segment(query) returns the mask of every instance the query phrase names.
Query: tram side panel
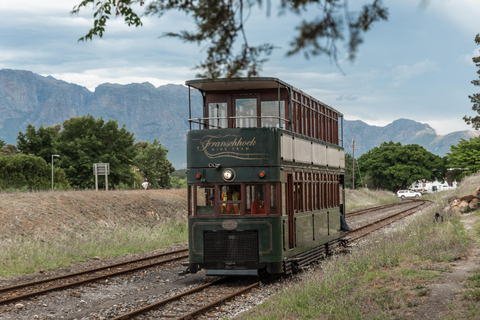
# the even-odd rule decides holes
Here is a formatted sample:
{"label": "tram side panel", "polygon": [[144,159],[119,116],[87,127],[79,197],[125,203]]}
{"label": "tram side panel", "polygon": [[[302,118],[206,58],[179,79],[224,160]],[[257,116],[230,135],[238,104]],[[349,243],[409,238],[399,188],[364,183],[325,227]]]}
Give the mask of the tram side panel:
{"label": "tram side panel", "polygon": [[[343,202],[343,188],[340,183],[344,174],[344,153],[343,148],[331,145],[319,143],[313,140],[297,136],[288,132],[283,132],[281,138],[281,154],[282,164],[294,177],[292,200],[292,213],[288,213],[283,218],[282,236],[285,258],[293,256],[315,247],[322,245],[345,235],[340,229],[340,202]],[[288,179],[282,178],[283,182],[288,184]],[[288,215],[293,213],[293,219],[289,219]],[[289,227],[289,223],[293,223],[293,227]],[[289,174],[284,172],[283,177]]]}

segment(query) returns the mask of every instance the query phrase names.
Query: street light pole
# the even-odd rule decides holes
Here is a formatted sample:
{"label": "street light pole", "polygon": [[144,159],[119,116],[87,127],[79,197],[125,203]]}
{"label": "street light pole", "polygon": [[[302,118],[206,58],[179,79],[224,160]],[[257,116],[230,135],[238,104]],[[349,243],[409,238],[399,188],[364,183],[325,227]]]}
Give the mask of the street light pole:
{"label": "street light pole", "polygon": [[[136,188],[136,184],[135,175],[134,177],[134,191]],[[138,167],[137,169],[134,169],[134,175],[135,173],[135,171],[139,171]]]}
{"label": "street light pole", "polygon": [[51,188],[53,192],[54,189],[54,164],[53,160],[54,162],[54,157],[59,157],[59,155],[53,154],[51,156],[51,169],[52,167],[51,174]]}

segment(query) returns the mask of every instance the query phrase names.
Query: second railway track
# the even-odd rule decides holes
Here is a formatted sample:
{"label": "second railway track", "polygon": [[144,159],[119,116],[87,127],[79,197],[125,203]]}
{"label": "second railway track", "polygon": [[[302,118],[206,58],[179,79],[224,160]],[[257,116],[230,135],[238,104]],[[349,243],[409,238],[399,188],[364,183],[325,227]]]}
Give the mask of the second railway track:
{"label": "second railway track", "polygon": [[92,282],[111,277],[121,275],[132,272],[178,260],[188,258],[187,249],[178,250],[140,258],[83,271],[39,280],[0,288],[0,305],[2,305],[16,301],[32,297],[53,291],[60,290]]}

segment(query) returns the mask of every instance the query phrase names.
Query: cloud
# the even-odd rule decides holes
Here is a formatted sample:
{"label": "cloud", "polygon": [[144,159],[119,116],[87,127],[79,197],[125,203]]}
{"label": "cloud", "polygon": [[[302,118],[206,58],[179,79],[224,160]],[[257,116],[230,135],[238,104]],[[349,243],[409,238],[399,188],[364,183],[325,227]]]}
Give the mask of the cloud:
{"label": "cloud", "polygon": [[475,49],[471,54],[464,54],[459,56],[459,61],[466,64],[471,66],[475,66],[475,64],[472,60],[472,58],[480,56],[480,47],[479,49]]}
{"label": "cloud", "polygon": [[358,99],[358,96],[356,96],[352,94],[345,94],[347,95],[342,95],[338,97],[337,97],[336,101],[344,101],[342,100],[350,101],[354,101]]}
{"label": "cloud", "polygon": [[408,80],[415,77],[428,72],[435,71],[439,70],[439,67],[434,63],[427,59],[423,61],[412,65],[401,65],[394,68],[390,73],[390,75],[393,81],[391,83],[393,87],[399,87]]}

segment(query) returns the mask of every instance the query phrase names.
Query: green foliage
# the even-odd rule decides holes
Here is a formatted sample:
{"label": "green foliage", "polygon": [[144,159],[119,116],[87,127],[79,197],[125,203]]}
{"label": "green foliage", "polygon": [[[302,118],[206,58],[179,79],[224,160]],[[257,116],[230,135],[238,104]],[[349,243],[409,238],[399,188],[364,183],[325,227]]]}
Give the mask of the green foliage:
{"label": "green foliage", "polygon": [[[73,8],[71,14],[78,14],[80,10],[91,5],[95,11],[93,27],[79,41],[92,40],[94,36],[102,37],[106,29],[107,21],[112,17],[121,16],[127,25],[137,27],[142,25],[141,16],[132,9],[135,5],[145,6],[145,15],[150,16],[155,15],[160,17],[169,11],[183,12],[194,19],[195,26],[193,31],[184,30],[177,33],[167,32],[164,36],[175,37],[186,42],[195,43],[206,47],[207,58],[196,67],[204,71],[198,77],[215,78],[228,74],[239,77],[245,70],[248,76],[257,76],[262,65],[275,47],[270,42],[252,46],[248,43],[245,30],[245,24],[251,11],[256,9],[261,10],[263,3],[267,4],[267,16],[270,15],[271,5],[270,0],[200,0],[196,1],[174,0],[83,0]],[[363,41],[363,34],[369,30],[374,22],[387,20],[388,12],[381,0],[368,0],[355,11],[348,10],[348,1],[321,0],[317,1],[293,0],[282,0],[278,11],[280,15],[288,11],[297,14],[308,12],[315,12],[319,14],[311,21],[304,20],[296,27],[298,34],[290,43],[290,49],[286,55],[292,55],[303,52],[306,58],[319,55],[326,55],[336,62],[338,54],[337,42],[347,40],[348,56],[351,61],[355,59],[359,46]]]}
{"label": "green foliage", "polygon": [[138,154],[134,161],[135,165],[140,169],[147,181],[151,183],[151,188],[166,188],[170,187],[170,174],[176,170],[174,168],[167,158],[168,150],[155,138],[154,142],[146,146],[143,144],[136,144],[140,146]]}
{"label": "green foliage", "polygon": [[374,187],[394,191],[406,187],[415,181],[422,179],[432,180],[436,178],[440,180],[444,177],[445,169],[445,165],[442,158],[429,152],[421,146],[415,144],[402,146],[401,143],[383,142],[380,147],[376,147],[363,154],[358,160],[359,165],[362,169],[362,174],[368,175]]}
{"label": "green foliage", "polygon": [[35,127],[29,124],[27,128],[25,133],[19,132],[17,139],[17,147],[20,152],[26,154],[32,154],[42,158],[48,163],[52,162],[51,161],[51,155],[57,153],[54,143],[58,136],[58,132],[60,131],[61,127],[59,124],[54,127],[48,127],[40,126],[38,130],[35,129]]}
{"label": "green foliage", "polygon": [[[10,189],[43,190],[47,190],[51,188],[51,166],[46,161],[39,157],[33,155],[19,154],[9,156],[0,156],[0,189]],[[65,189],[67,189],[69,186],[65,178],[65,174],[63,170],[59,168],[55,168],[54,175],[55,186]]]}
{"label": "green foliage", "polygon": [[187,188],[188,184],[187,183],[187,179],[185,178],[180,178],[177,176],[173,176],[172,174],[170,181],[170,187],[173,189],[183,189]]}
{"label": "green foliage", "polygon": [[480,137],[476,137],[468,140],[461,139],[457,145],[451,145],[451,152],[447,154],[447,158],[448,164],[450,168],[454,168],[453,172],[452,177],[456,179],[460,179],[468,175],[475,173],[480,170]]}
{"label": "green foliage", "polygon": [[[121,183],[133,185],[134,174],[131,169],[132,162],[136,155],[137,151],[134,146],[134,135],[125,129],[125,124],[120,130],[117,121],[110,120],[106,122],[101,118],[95,119],[90,115],[86,116],[76,117],[66,120],[55,144],[59,155],[58,165],[65,170],[68,180],[73,187],[84,189],[94,187],[93,163],[110,163],[110,174],[108,177],[109,189]],[[98,182],[100,187],[104,187],[105,180],[100,178]]]}
{"label": "green foliage", "polygon": [[12,145],[8,144],[10,145],[6,145],[0,149],[0,156],[5,155],[14,155],[18,153],[16,146]]}
{"label": "green foliage", "polygon": [[[473,105],[472,110],[479,114],[480,114],[480,93],[476,93],[468,97],[470,98]],[[480,116],[476,115],[478,116],[473,117],[469,117],[465,116],[463,118],[466,123],[470,125],[470,123],[475,130],[476,130],[480,129]],[[475,80],[472,80],[471,83],[476,86],[480,86],[480,56],[479,56],[471,58],[473,61],[478,68],[477,73],[479,75],[479,79]],[[475,38],[475,43],[480,46],[480,34],[477,34]]]}
{"label": "green foliage", "polygon": [[6,147],[6,142],[4,140],[0,139],[0,149],[2,149],[5,145]]}

